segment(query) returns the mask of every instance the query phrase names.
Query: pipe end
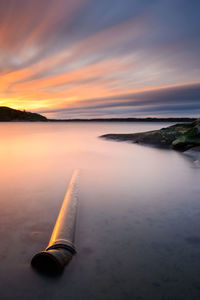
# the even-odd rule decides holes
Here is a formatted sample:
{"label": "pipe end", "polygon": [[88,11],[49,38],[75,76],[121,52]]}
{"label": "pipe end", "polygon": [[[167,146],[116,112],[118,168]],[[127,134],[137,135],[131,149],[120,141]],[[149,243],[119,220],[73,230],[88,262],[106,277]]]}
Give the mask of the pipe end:
{"label": "pipe end", "polygon": [[63,270],[65,265],[71,260],[73,255],[71,252],[64,248],[58,248],[54,249],[51,249],[39,252],[32,258],[31,265],[38,271],[45,274],[52,275],[57,275],[61,274]]}

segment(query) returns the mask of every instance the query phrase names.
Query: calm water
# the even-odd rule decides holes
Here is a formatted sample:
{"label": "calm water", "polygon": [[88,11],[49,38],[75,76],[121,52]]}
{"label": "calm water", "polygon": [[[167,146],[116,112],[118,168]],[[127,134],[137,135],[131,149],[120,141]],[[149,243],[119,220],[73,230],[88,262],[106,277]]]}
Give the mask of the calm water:
{"label": "calm water", "polygon": [[[39,299],[80,300],[95,299],[177,300],[200,300],[200,168],[187,156],[174,151],[158,149],[134,144],[102,140],[97,137],[105,133],[138,132],[167,126],[169,124],[137,123],[48,123],[0,123],[0,183],[0,235],[1,239],[0,252],[0,299]],[[73,170],[77,167],[81,169],[79,213],[76,236],[77,254],[66,268],[61,278],[50,278],[39,275],[30,266],[31,257],[47,245]]]}

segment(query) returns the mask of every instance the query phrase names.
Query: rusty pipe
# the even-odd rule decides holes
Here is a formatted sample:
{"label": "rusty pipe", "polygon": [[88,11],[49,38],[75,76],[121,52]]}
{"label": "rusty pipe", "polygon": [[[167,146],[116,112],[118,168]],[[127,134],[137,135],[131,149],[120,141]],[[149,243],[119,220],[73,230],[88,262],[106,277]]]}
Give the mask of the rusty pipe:
{"label": "rusty pipe", "polygon": [[31,263],[33,267],[40,271],[47,273],[60,273],[63,271],[64,267],[72,258],[76,251],[74,243],[75,237],[75,231],[76,221],[78,202],[78,188],[79,170],[75,170],[70,181],[67,192],[64,199],[55,225],[48,245],[45,250],[38,253],[33,257]]}

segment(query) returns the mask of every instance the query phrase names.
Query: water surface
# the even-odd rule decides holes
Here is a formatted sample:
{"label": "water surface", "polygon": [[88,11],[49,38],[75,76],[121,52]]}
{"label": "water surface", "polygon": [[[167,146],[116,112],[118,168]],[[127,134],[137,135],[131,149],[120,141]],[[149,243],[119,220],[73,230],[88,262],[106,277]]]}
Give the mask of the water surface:
{"label": "water surface", "polygon": [[[49,299],[71,300],[94,299],[122,299],[169,300],[200,299],[200,198],[200,168],[187,156],[178,152],[123,142],[107,141],[97,137],[107,133],[129,133],[160,128],[169,125],[162,123],[100,123],[0,123],[1,142],[0,147],[0,196],[0,234],[1,238],[0,257],[0,283],[1,299]],[[78,252],[60,278],[50,278],[39,275],[30,266],[31,257],[47,245],[72,173],[75,168],[81,168],[79,213],[76,236],[76,244]]]}

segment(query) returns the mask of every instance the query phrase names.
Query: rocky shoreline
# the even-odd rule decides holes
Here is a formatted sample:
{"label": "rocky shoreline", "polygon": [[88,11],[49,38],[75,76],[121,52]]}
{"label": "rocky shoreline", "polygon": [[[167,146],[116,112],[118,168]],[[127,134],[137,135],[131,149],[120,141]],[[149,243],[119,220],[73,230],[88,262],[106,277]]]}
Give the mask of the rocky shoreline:
{"label": "rocky shoreline", "polygon": [[194,122],[173,125],[159,130],[150,131],[138,133],[126,134],[106,134],[101,136],[101,138],[109,139],[119,141],[130,141],[134,143],[154,145],[158,147],[166,147],[180,151],[186,151],[190,149],[199,152],[200,150],[200,119],[193,121]]}

